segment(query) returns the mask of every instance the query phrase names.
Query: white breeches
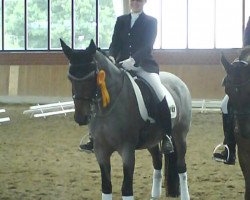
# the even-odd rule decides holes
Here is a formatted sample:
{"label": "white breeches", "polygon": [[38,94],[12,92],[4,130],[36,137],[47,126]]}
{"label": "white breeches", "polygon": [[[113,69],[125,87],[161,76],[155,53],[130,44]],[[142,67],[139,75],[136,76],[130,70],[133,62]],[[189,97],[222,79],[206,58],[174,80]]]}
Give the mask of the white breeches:
{"label": "white breeches", "polygon": [[222,101],[221,106],[221,110],[223,114],[228,114],[228,108],[227,107],[229,98],[228,95],[225,95],[225,96]]}
{"label": "white breeches", "polygon": [[164,99],[165,95],[165,91],[164,87],[161,82],[159,75],[157,73],[153,73],[147,72],[143,69],[140,67],[138,67],[135,72],[139,77],[141,77],[146,80],[149,85],[153,88],[156,93],[157,96],[160,102]]}

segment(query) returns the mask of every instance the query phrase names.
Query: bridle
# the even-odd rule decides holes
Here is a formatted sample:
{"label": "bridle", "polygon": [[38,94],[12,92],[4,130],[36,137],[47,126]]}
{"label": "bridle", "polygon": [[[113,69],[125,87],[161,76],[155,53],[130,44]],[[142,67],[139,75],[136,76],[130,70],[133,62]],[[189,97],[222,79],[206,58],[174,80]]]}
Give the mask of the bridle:
{"label": "bridle", "polygon": [[[224,82],[225,88],[226,86],[235,88],[235,89],[237,93],[238,89],[243,87],[249,84],[250,82],[250,78],[247,80],[241,83],[239,83],[237,84],[228,82],[227,79],[229,75],[228,75],[224,78]],[[249,63],[243,60],[236,59],[231,65],[238,64],[243,65],[243,67],[248,67]]]}
{"label": "bridle", "polygon": [[[96,66],[94,70],[90,72],[86,75],[83,77],[79,78],[74,76],[68,72],[68,78],[72,81],[78,83],[82,83],[90,80],[91,79],[97,80],[96,79],[100,67],[98,62],[97,62],[95,58],[92,59],[94,60],[90,62],[83,65],[79,64],[80,65],[74,65],[74,67],[83,67],[88,65],[92,65]],[[96,102],[100,101],[100,94],[99,89],[96,84],[95,88],[96,88],[92,96],[84,96],[81,94],[77,94],[72,91],[72,96],[73,100],[84,101],[86,101],[90,103]],[[70,67],[72,67],[71,63],[69,66]]]}
{"label": "bridle", "polygon": [[[235,84],[237,83],[232,83],[228,81],[226,81],[227,77],[228,78],[228,74],[226,78],[225,76],[225,80],[224,86],[226,87],[230,87],[234,89],[237,94],[240,90],[240,89],[250,84],[250,78],[245,81]],[[239,110],[234,108],[234,106],[232,106],[232,113],[237,119],[237,116],[246,116],[250,115],[250,105],[246,107],[243,111],[239,111]],[[244,66],[242,67],[246,67],[250,64],[249,63],[243,60],[236,59],[232,64],[232,65],[235,64],[240,64]]]}

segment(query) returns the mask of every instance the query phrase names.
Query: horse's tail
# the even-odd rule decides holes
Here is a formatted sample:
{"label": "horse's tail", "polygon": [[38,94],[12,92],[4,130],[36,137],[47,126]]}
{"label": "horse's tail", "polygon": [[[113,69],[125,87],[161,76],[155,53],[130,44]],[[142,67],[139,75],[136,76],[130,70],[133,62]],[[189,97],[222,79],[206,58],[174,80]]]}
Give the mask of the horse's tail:
{"label": "horse's tail", "polygon": [[176,150],[175,152],[168,155],[166,154],[164,154],[165,166],[164,164],[165,169],[164,170],[165,178],[164,183],[166,191],[166,196],[175,197],[181,196],[180,195],[179,178],[178,174],[177,165],[177,157]]}

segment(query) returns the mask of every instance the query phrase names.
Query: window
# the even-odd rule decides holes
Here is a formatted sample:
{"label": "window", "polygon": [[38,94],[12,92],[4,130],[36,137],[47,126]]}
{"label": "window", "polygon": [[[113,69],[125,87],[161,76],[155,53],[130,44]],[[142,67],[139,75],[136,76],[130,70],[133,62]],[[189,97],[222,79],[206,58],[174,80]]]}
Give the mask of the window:
{"label": "window", "polygon": [[27,9],[27,49],[30,50],[46,50],[48,47],[48,22],[47,24],[48,16],[48,5],[47,0],[28,0]]}
{"label": "window", "polygon": [[[0,0],[0,23],[2,28],[0,30],[0,50],[9,50],[13,51],[20,50],[61,50],[59,38],[61,38],[75,49],[85,48],[93,38],[101,48],[106,49],[109,47],[116,18],[123,13],[123,6],[124,2],[130,2],[123,0],[31,0]],[[247,24],[250,13],[250,0],[147,0],[145,7],[145,12],[150,15],[155,16],[158,20],[158,34],[153,48],[172,49],[184,49],[188,48],[193,49],[230,48],[240,48],[242,44],[243,27]]]}
{"label": "window", "polygon": [[108,49],[111,42],[113,30],[114,24],[115,26],[116,17],[122,14],[120,11],[121,11],[121,9],[122,1],[116,0],[110,1],[112,0],[101,0],[99,4],[99,23],[98,25],[99,29],[99,33],[98,37],[99,45],[100,47]]}
{"label": "window", "polygon": [[4,32],[1,34],[4,34],[4,41],[2,41],[4,44],[4,49],[7,50],[24,50],[25,31],[24,26],[24,1],[18,0],[6,0],[8,1],[4,1],[4,19],[2,23],[4,24]]}
{"label": "window", "polygon": [[243,23],[242,14],[242,5],[241,1],[237,0],[217,0],[216,3],[216,11],[215,32],[215,47],[218,48],[238,48],[242,47],[242,21]]}
{"label": "window", "polygon": [[250,17],[250,0],[246,0],[245,3],[245,11],[244,9],[245,13],[245,27]]}
{"label": "window", "polygon": [[[61,48],[59,38],[61,38],[68,44],[76,49],[85,48],[91,39],[98,41],[99,46],[103,48],[108,48],[111,40],[111,36],[116,18],[116,16],[121,15],[123,11],[123,0],[73,0],[0,0],[0,21],[1,25],[0,36],[0,50],[60,50]],[[2,17],[2,12],[4,12],[3,18]]]}
{"label": "window", "polygon": [[[155,45],[155,48],[172,49],[182,49],[186,48],[195,49],[228,48],[242,48],[242,34],[243,30],[242,27],[244,20],[246,24],[250,15],[250,0],[148,0],[145,6],[145,12],[157,18],[158,20],[158,34]],[[243,17],[243,11],[245,11],[245,19],[241,18]]]}
{"label": "window", "polygon": [[214,46],[214,30],[215,14],[214,7],[215,9],[214,1],[208,0],[189,0],[188,9],[188,47],[191,48],[202,48],[204,49],[209,48],[213,48]]}

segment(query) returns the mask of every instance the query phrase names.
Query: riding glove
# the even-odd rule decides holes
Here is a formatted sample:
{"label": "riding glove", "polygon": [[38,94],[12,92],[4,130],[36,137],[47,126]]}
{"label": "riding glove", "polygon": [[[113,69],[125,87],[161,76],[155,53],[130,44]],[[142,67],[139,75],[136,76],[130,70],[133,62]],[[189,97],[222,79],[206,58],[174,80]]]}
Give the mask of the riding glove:
{"label": "riding glove", "polygon": [[122,64],[122,66],[124,69],[128,71],[132,70],[136,70],[136,67],[134,67],[135,61],[132,57],[129,58],[120,62],[119,64]]}

